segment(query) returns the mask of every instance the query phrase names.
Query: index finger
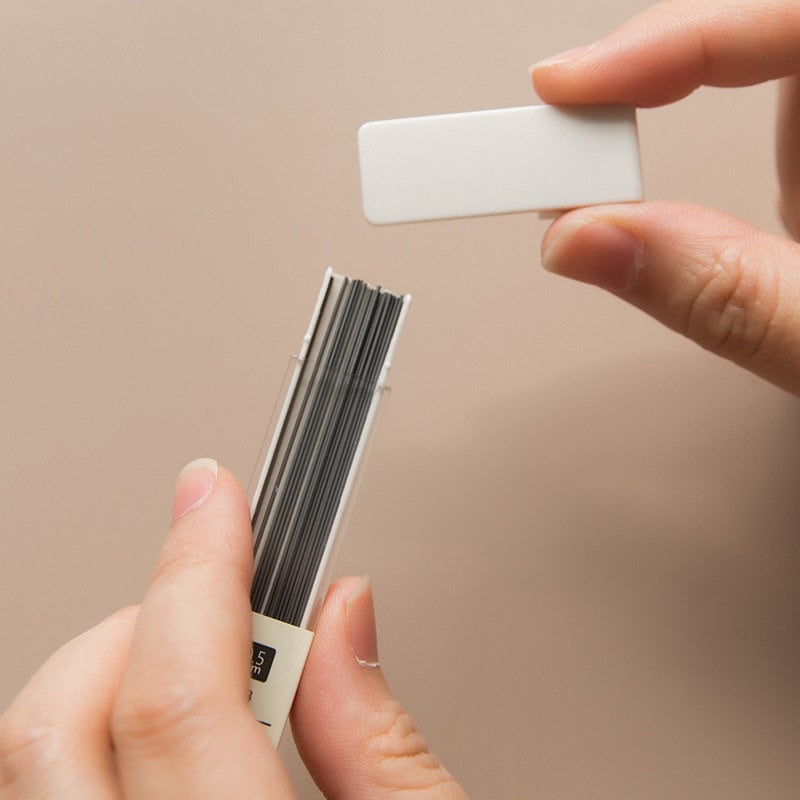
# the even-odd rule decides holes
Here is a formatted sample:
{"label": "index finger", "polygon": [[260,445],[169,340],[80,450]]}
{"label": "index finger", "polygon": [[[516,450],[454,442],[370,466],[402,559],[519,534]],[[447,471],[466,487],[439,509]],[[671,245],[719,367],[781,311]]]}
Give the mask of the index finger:
{"label": "index finger", "polygon": [[532,67],[532,78],[536,91],[544,102],[557,104],[618,103],[647,107],[661,105],[680,99],[702,85],[724,87],[745,86],[800,72],[800,5],[794,0],[684,0],[659,3],[634,17],[592,45],[542,61]]}

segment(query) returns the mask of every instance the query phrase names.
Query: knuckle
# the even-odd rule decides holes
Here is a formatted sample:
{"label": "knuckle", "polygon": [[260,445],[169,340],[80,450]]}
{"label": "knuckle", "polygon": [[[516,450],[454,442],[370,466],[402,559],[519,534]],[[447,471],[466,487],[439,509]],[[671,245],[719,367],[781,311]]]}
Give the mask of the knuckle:
{"label": "knuckle", "polygon": [[780,291],[778,270],[771,268],[767,265],[751,263],[738,242],[733,241],[728,243],[717,252],[709,265],[701,270],[691,288],[692,297],[682,326],[686,335],[708,350],[722,356],[745,362],[755,359],[763,349],[776,315]]}
{"label": "knuckle", "polygon": [[408,713],[394,699],[380,707],[370,725],[371,733],[365,742],[362,754],[366,763],[376,764],[378,768],[374,774],[374,783],[388,796],[406,796],[410,793],[441,798],[465,798],[460,787],[434,754],[430,752],[427,742]]}
{"label": "knuckle", "polygon": [[62,730],[52,723],[39,721],[31,718],[13,720],[7,715],[0,719],[0,790],[8,790],[22,783],[26,776],[35,776],[50,768],[61,760],[62,755],[67,748],[66,738]]}
{"label": "knuckle", "polygon": [[166,681],[154,686],[148,686],[146,691],[127,696],[123,694],[114,709],[111,723],[112,737],[117,744],[131,745],[159,751],[166,750],[170,742],[180,741],[189,736],[194,737],[208,726],[209,704],[204,694],[198,687],[187,681]]}

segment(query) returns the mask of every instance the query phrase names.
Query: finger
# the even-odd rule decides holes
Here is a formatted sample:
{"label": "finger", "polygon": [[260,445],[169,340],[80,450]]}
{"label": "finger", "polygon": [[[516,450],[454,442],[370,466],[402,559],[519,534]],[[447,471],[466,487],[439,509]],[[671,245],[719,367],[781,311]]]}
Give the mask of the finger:
{"label": "finger", "polygon": [[646,107],[664,104],[684,97],[700,86],[744,86],[800,72],[800,5],[794,0],[684,0],[680,2],[661,2],[634,17],[594,44],[546,60],[532,67],[533,82],[538,95],[547,103],[623,103]]}
{"label": "finger", "polygon": [[568,213],[552,224],[542,243],[543,265],[552,272],[607,288],[709,350],[730,359],[793,393],[800,393],[800,245],[762,232],[745,222],[716,211],[677,203],[647,203],[582,209]]}
{"label": "finger", "polygon": [[289,798],[288,780],[274,751],[248,707],[251,618],[249,595],[253,556],[249,512],[244,494],[232,475],[207,458],[188,465],[180,475],[175,492],[173,523],[163,546],[134,631],[129,662],[112,719],[112,732],[118,751],[119,772],[126,800],[161,800],[165,798]]}
{"label": "finger", "polygon": [[425,740],[410,717],[393,697],[378,664],[374,611],[369,580],[348,577],[332,585],[323,609],[292,713],[292,727],[298,749],[318,786],[326,797],[338,800],[377,800],[381,798],[402,798],[406,800],[465,800],[466,795],[429,749]]}
{"label": "finger", "polygon": [[34,676],[0,720],[0,796],[8,800],[50,800],[55,797],[71,800],[115,800],[120,797],[112,752],[109,723],[113,697],[116,693],[129,647],[137,609],[129,608],[116,613],[58,650]]}
{"label": "finger", "polygon": [[778,122],[777,159],[782,197],[781,204],[781,214],[787,229],[796,239],[800,240],[800,76],[793,76],[782,81],[780,96]]}

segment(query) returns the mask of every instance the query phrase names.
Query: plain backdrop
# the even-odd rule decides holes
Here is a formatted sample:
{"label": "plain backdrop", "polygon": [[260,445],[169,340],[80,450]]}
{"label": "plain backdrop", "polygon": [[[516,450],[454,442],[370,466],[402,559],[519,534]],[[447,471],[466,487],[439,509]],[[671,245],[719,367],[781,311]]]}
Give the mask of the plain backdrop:
{"label": "plain backdrop", "polygon": [[[116,608],[140,599],[168,521],[174,476],[194,456],[215,456],[248,483],[289,363],[302,337],[326,265],[415,297],[393,369],[392,390],[355,505],[336,573],[369,573],[375,585],[384,672],[443,760],[473,797],[787,799],[800,794],[800,589],[799,412],[794,399],[700,350],[607,294],[544,273],[538,247],[547,223],[530,214],[374,229],[362,218],[355,133],[365,120],[533,103],[527,66],[535,60],[593,40],[647,4],[638,0],[315,2],[114,2],[6,0],[0,7],[0,330],[2,341],[0,635],[0,708],[55,647]],[[674,107],[639,112],[646,194],[718,206],[777,233],[773,155],[774,86],[700,91]],[[302,800],[319,797],[286,737],[282,745]]]}

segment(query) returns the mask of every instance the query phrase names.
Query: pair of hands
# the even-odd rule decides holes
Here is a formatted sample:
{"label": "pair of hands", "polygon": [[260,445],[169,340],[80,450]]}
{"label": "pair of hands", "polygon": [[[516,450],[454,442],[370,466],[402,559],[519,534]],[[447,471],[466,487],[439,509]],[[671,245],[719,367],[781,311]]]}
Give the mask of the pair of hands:
{"label": "pair of hands", "polygon": [[[158,558],[154,574],[141,606],[123,609],[60,649],[37,673],[8,710],[0,723],[0,798],[77,800],[266,798],[288,800],[294,796],[285,769],[248,705],[251,626],[249,591],[252,574],[252,538],[248,503],[235,477],[208,458],[189,463],[177,480],[173,504],[173,521]],[[430,790],[424,797],[463,798],[462,792],[428,750],[424,740],[393,697],[379,668],[371,590],[367,581],[347,577],[330,587],[291,716],[298,748],[323,793],[330,798],[380,797],[403,791]]]}
{"label": "pair of hands", "polygon": [[[232,475],[203,459],[182,472],[176,487],[172,524],[141,607],[122,610],[59,650],[39,671],[0,720],[0,798],[60,798],[88,800],[184,798],[292,798],[285,770],[248,708],[252,543],[246,499]],[[715,211],[672,202],[585,208],[567,213],[550,226],[542,245],[544,266],[556,273],[602,286],[626,299],[679,332],[790,391],[800,392],[800,246]],[[652,7],[592,46],[535,65],[532,79],[541,98],[550,103],[627,103],[648,107],[678,100],[700,85],[735,86],[782,78],[778,146],[783,218],[789,231],[800,235],[800,8],[794,0],[675,0]],[[291,716],[298,749],[325,797],[341,800],[389,797],[459,800],[466,795],[432,754],[411,720],[393,697],[378,667],[372,594],[367,581],[348,577],[331,586]]]}

